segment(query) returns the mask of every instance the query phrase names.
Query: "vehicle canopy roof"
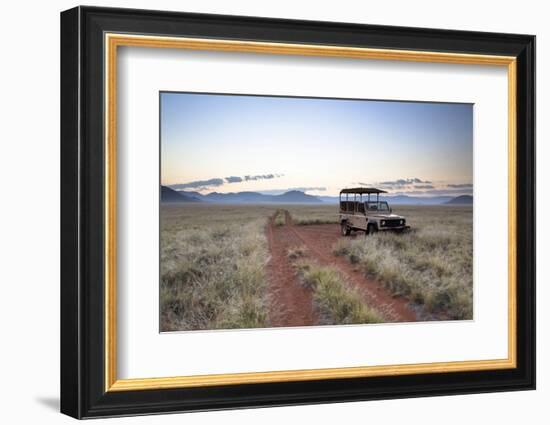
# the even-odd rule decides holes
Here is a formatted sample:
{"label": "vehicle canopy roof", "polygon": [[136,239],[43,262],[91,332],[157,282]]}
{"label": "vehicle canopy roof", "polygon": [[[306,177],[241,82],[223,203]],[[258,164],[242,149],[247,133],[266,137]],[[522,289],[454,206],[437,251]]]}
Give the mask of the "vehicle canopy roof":
{"label": "vehicle canopy roof", "polygon": [[351,188],[341,189],[340,194],[373,194],[388,193],[385,191],[380,189],[374,188],[369,188],[362,187],[358,188]]}

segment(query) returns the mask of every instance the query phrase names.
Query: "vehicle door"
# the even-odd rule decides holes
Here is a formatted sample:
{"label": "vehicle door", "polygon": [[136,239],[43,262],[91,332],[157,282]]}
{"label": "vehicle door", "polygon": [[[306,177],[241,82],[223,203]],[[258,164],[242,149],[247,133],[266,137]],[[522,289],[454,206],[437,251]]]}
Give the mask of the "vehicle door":
{"label": "vehicle door", "polygon": [[352,222],[352,226],[357,229],[365,230],[366,228],[366,220],[364,208],[364,203],[362,202],[355,202],[354,211]]}

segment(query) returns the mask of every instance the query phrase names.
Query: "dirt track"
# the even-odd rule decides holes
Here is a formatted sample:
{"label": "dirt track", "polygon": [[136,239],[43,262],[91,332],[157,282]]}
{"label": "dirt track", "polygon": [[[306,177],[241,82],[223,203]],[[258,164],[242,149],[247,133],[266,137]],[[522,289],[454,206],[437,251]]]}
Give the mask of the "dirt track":
{"label": "dirt track", "polygon": [[[408,322],[417,320],[416,314],[413,309],[409,308],[407,300],[401,297],[394,297],[378,282],[368,279],[358,270],[344,258],[336,256],[332,253],[332,247],[337,240],[341,238],[339,225],[332,224],[297,226],[293,225],[290,214],[285,210],[286,225],[280,226],[275,226],[273,216],[269,221],[266,231],[271,257],[268,266],[268,272],[271,288],[271,296],[274,300],[273,307],[270,313],[272,325],[278,327],[317,325],[317,316],[313,307],[311,290],[305,288],[300,284],[293,267],[287,255],[289,248],[306,246],[309,256],[321,265],[336,267],[347,278],[348,282],[358,288],[363,296],[366,303],[379,311],[388,322]],[[361,233],[355,237],[365,237]]]}
{"label": "dirt track", "polygon": [[296,276],[295,271],[287,256],[288,248],[301,246],[302,242],[296,234],[290,222],[290,217],[287,212],[287,224],[283,226],[274,226],[274,217],[270,218],[267,228],[267,235],[271,257],[268,266],[268,272],[271,296],[274,300],[270,316],[272,325],[278,327],[301,326],[313,325],[317,323],[317,317],[313,308],[311,291],[301,285]]}

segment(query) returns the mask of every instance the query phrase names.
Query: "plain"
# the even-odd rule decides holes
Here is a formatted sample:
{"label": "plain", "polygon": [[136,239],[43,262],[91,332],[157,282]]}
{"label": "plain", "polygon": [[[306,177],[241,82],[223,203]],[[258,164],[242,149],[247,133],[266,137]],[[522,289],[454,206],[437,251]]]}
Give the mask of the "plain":
{"label": "plain", "polygon": [[367,236],[362,232],[356,232],[350,237],[341,237],[338,224],[338,207],[334,205],[215,205],[166,203],[161,205],[161,268],[160,291],[161,331],[319,325],[432,320],[469,319],[473,317],[472,206],[396,206],[395,212],[407,216],[412,230],[404,234],[381,232]]}

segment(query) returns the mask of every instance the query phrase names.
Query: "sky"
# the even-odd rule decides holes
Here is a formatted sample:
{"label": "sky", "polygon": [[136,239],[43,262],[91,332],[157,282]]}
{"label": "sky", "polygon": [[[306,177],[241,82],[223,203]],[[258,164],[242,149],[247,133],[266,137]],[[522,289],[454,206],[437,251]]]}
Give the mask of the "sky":
{"label": "sky", "polygon": [[161,110],[161,184],[170,186],[178,190],[222,193],[248,191],[276,194],[291,190],[301,190],[311,195],[332,196],[347,187],[378,187],[391,193],[419,196],[459,195],[472,193],[473,173],[473,104],[463,104],[258,96],[160,92]]}

